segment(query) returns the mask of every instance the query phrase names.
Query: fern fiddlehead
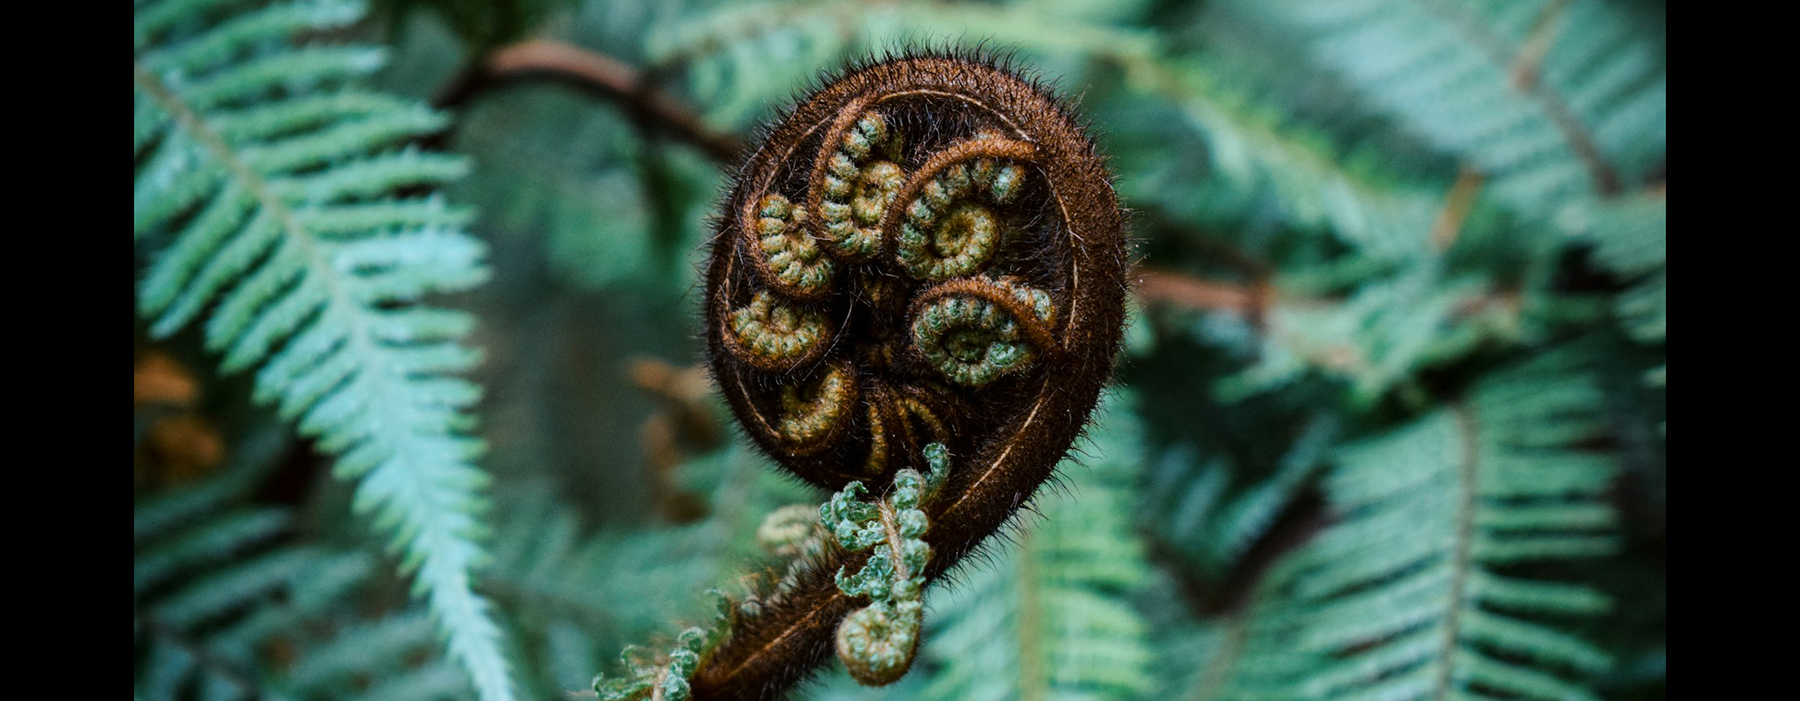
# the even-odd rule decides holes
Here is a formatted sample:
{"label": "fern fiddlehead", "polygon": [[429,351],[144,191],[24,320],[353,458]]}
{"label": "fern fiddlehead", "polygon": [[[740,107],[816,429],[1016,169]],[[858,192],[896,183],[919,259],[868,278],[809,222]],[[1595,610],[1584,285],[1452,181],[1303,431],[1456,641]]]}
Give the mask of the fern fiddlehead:
{"label": "fern fiddlehead", "polygon": [[1129,246],[1109,174],[1076,119],[1040,86],[978,56],[906,55],[853,68],[794,106],[741,167],[720,223],[707,274],[706,323],[713,374],[749,435],[788,472],[839,494],[822,512],[829,540],[765,591],[732,603],[693,664],[681,664],[692,698],[774,698],[836,652],[864,683],[883,684],[904,675],[916,647],[923,589],[1000,528],[1052,473],[1094,410],[1120,341]]}

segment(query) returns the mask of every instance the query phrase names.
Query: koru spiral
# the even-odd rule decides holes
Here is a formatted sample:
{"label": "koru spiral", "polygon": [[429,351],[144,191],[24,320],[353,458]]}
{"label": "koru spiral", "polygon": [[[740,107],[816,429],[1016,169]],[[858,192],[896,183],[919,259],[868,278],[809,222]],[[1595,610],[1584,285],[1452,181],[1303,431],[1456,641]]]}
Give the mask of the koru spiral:
{"label": "koru spiral", "polygon": [[[719,220],[707,273],[705,323],[713,375],[748,435],[784,469],[830,491],[861,481],[873,495],[888,495],[901,471],[928,472],[927,452],[950,466],[931,500],[917,507],[931,526],[922,536],[931,553],[922,575],[931,581],[1003,525],[1051,474],[1087,422],[1111,373],[1124,322],[1129,244],[1109,174],[1086,132],[1063,103],[1038,84],[979,56],[933,54],[901,56],[852,68],[798,102],[766,135],[740,168]],[[861,604],[831,584],[832,571],[860,566],[870,556],[831,549],[814,574],[804,576],[707,652],[693,679],[694,698],[767,698],[828,657],[834,627]]]}
{"label": "koru spiral", "polygon": [[1028,432],[1060,455],[1090,411],[1117,348],[1123,310],[1126,245],[1120,212],[1105,169],[1079,124],[1038,86],[1003,69],[967,58],[931,56],[892,60],[854,70],[806,98],[770,133],[741,169],[723,213],[708,273],[706,317],[714,375],[747,432],[784,467],[806,480],[834,490],[853,480],[882,483],[900,468],[922,468],[920,450],[930,442],[944,443],[961,464]]}

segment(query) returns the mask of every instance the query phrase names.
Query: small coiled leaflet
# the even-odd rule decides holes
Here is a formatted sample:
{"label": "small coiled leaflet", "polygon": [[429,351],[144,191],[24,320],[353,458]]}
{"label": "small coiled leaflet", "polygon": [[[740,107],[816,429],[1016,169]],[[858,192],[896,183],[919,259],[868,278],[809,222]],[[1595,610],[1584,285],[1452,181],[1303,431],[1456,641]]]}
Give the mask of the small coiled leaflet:
{"label": "small coiled leaflet", "polygon": [[852,127],[843,134],[836,151],[825,161],[823,177],[819,178],[813,196],[819,202],[820,224],[815,231],[839,254],[851,260],[866,260],[882,250],[884,238],[880,225],[881,218],[905,182],[905,174],[899,166],[888,160],[869,160],[879,151],[896,152],[901,145],[897,137],[891,136],[884,117],[875,111],[858,114]]}
{"label": "small coiled leaflet", "polygon": [[909,469],[897,472],[892,493],[885,499],[863,500],[863,483],[853,482],[819,508],[821,523],[838,546],[850,552],[874,551],[854,574],[840,567],[833,579],[843,594],[870,601],[869,605],[849,614],[838,626],[834,637],[839,658],[854,678],[867,685],[880,686],[895,681],[907,671],[916,653],[920,630],[925,569],[931,557],[931,547],[923,540],[930,523],[921,506],[935,495],[949,474],[948,451],[940,444],[929,444],[921,453],[931,466],[930,477]]}
{"label": "small coiled leaflet", "polygon": [[824,318],[814,310],[781,299],[767,290],[757,291],[748,305],[734,310],[729,317],[731,332],[727,342],[739,347],[735,350],[749,362],[764,369],[777,370],[789,368],[815,357],[822,350],[826,336]]}
{"label": "small coiled leaflet", "polygon": [[790,385],[782,389],[781,398],[782,414],[777,427],[778,434],[783,442],[799,452],[818,450],[831,444],[832,432],[844,429],[847,414],[853,410],[857,402],[857,388],[854,382],[853,372],[845,362],[833,366],[811,383]]}
{"label": "small coiled leaflet", "polygon": [[[1002,242],[1003,229],[990,208],[971,200],[970,195],[979,195],[988,202],[1004,206],[1017,195],[1024,175],[1018,164],[980,157],[972,162],[956,162],[927,182],[919,196],[905,205],[903,218],[896,239],[896,259],[911,275],[925,280],[940,281],[975,273],[990,261]],[[999,137],[984,132],[977,139],[994,139]]]}
{"label": "small coiled leaflet", "polygon": [[911,328],[914,341],[928,363],[957,383],[973,387],[985,386],[1007,373],[1030,364],[1035,358],[1036,348],[1052,347],[1048,329],[1054,321],[1054,308],[1045,292],[1011,280],[979,280],[947,284],[921,295]]}
{"label": "small coiled leaflet", "polygon": [[771,284],[790,296],[803,299],[815,299],[828,290],[836,271],[835,261],[823,255],[821,248],[811,235],[806,225],[807,217],[804,209],[796,208],[782,195],[769,195],[759,202],[756,224],[757,245],[754,250],[760,254],[759,264],[765,267],[765,275]]}

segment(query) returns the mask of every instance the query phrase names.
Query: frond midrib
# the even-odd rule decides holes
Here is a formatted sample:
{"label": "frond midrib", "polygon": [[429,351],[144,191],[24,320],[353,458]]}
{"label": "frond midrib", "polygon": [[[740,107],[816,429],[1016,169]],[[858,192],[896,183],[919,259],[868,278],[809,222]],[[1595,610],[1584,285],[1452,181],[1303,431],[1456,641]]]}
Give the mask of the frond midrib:
{"label": "frond midrib", "polygon": [[[318,273],[331,270],[331,263],[316,239],[297,220],[291,208],[274,193],[268,182],[241,159],[218,132],[212,129],[158,77],[134,60],[134,82],[174,116],[176,124],[203,145],[257,202],[279,221],[285,236],[306,260],[309,268],[327,291],[327,307],[351,310],[339,318],[351,328],[346,335],[347,351],[357,358],[374,360],[385,356],[375,343],[365,315],[358,313],[363,307],[344,290],[336,275]],[[362,383],[372,396],[370,404],[394,407],[408,414],[412,414],[409,403],[394,401],[386,380]],[[409,452],[401,447],[413,438],[414,431],[395,432],[400,438],[384,456],[388,459],[407,460]],[[433,491],[419,477],[417,469],[407,469],[406,474],[415,484],[414,495],[429,500]],[[358,374],[373,373],[385,380],[393,378],[392,368],[363,364]],[[434,518],[425,537],[439,542],[444,538]],[[444,513],[443,505],[431,500],[430,505],[435,512]],[[427,553],[447,552],[441,548],[424,548]]]}
{"label": "frond midrib", "polygon": [[1020,701],[1040,701],[1048,697],[1046,668],[1041,641],[1041,613],[1042,601],[1039,595],[1039,567],[1033,552],[1037,529],[1024,529],[1019,536],[1014,563],[1016,570],[1018,599],[1016,611],[1018,630],[1018,689]]}
{"label": "frond midrib", "polygon": [[[1618,194],[1620,179],[1616,168],[1612,166],[1588,127],[1570,106],[1570,102],[1539,78],[1524,84],[1519,80],[1507,80],[1507,88],[1536,105],[1545,119],[1550,122],[1585,170],[1591,185],[1598,194],[1609,197]],[[1442,0],[1412,0],[1428,13],[1438,18],[1466,39],[1504,73],[1510,74],[1521,57],[1501,39],[1492,35],[1481,23],[1471,20],[1464,11],[1447,6]],[[1570,0],[1551,0],[1533,22],[1533,33],[1556,27],[1558,17],[1570,4]]]}
{"label": "frond midrib", "polygon": [[[202,145],[279,225],[285,237],[326,291],[327,302],[319,313],[323,317],[333,308],[347,312],[336,316],[338,322],[348,326],[343,352],[360,359],[358,371],[342,382],[361,384],[371,406],[391,407],[391,413],[405,417],[400,429],[393,432],[373,470],[381,469],[383,463],[398,467],[412,485],[409,496],[411,503],[424,505],[426,517],[412,524],[420,530],[406,543],[406,550],[422,554],[416,570],[429,583],[433,608],[449,609],[454,602],[458,615],[470,613],[473,581],[466,575],[472,564],[459,544],[466,539],[444,531],[444,515],[458,512],[439,502],[436,489],[423,478],[422,471],[412,462],[416,451],[410,444],[422,438],[414,428],[414,406],[391,395],[393,381],[406,382],[383,360],[389,357],[376,343],[364,307],[342,285],[319,241],[299,222],[292,209],[274,192],[268,181],[247,164],[216,130],[210,128],[195,110],[154,73],[134,59],[134,83],[173,116],[175,124]],[[483,687],[491,682],[473,667],[475,656],[462,645],[450,645],[451,650],[470,664],[469,671]],[[449,592],[437,584],[461,576],[464,584]],[[358,431],[358,443],[380,439],[364,431]]]}
{"label": "frond midrib", "polygon": [[1454,654],[1461,641],[1461,615],[1466,605],[1465,596],[1472,556],[1475,525],[1475,510],[1478,500],[1478,472],[1480,463],[1478,426],[1471,407],[1459,400],[1451,408],[1462,443],[1462,451],[1457,469],[1458,488],[1448,601],[1449,605],[1442,627],[1441,654],[1432,697],[1438,701],[1447,701],[1453,691],[1455,676]]}

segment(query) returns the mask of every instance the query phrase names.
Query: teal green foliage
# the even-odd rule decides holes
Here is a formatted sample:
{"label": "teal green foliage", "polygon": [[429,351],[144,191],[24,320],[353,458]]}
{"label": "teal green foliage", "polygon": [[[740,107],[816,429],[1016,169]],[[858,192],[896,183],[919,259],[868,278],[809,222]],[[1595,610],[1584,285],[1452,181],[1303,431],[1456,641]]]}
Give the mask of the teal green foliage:
{"label": "teal green foliage", "polygon": [[1566,630],[1568,620],[1606,613],[1610,600],[1592,587],[1532,575],[1535,566],[1550,561],[1608,556],[1617,550],[1616,515],[1604,499],[1617,467],[1609,455],[1583,447],[1601,434],[1599,385],[1583,367],[1589,358],[1571,351],[1561,351],[1491,376],[1469,398],[1393,431],[1344,446],[1326,486],[1339,520],[1273,574],[1261,600],[1233,634],[1242,637],[1228,654],[1239,656],[1232,673],[1205,680],[1203,698],[1475,698],[1596,699],[1580,680],[1609,668],[1608,653]]}
{"label": "teal green foliage", "polygon": [[1279,517],[1313,481],[1339,430],[1336,419],[1323,415],[1309,421],[1262,479],[1252,478],[1256,471],[1221,452],[1209,462],[1197,463],[1194,446],[1182,446],[1164,455],[1158,469],[1151,470],[1145,490],[1149,508],[1157,515],[1151,527],[1199,569],[1220,578],[1240,562],[1247,549],[1266,536]]}
{"label": "teal green foliage", "polygon": [[1544,0],[1495,4],[1399,0],[1316,1],[1275,4],[1257,3],[1257,8],[1299,29],[1319,62],[1343,73],[1360,87],[1368,105],[1389,113],[1437,147],[1459,154],[1491,177],[1490,190],[1513,206],[1551,216],[1597,192],[1615,191],[1639,180],[1661,158],[1667,130],[1666,81],[1659,42],[1648,37],[1628,7],[1599,0]]}
{"label": "teal green foliage", "polygon": [[[717,607],[707,591],[736,592],[744,575],[742,564],[763,553],[754,535],[763,516],[785,503],[810,497],[774,476],[760,460],[750,459],[747,450],[733,448],[692,460],[682,468],[683,483],[706,496],[710,516],[695,523],[626,528],[585,525],[578,512],[540,484],[520,485],[502,495],[496,517],[493,565],[484,569],[481,587],[510,611],[522,666],[533,674],[526,682],[534,697],[553,697],[592,686],[596,672],[605,671],[609,682],[641,676],[638,668],[660,668],[655,649],[629,656],[622,670],[614,668],[622,646],[668,632],[668,622],[710,623]],[[692,592],[690,596],[659,597],[634,594],[644,591]]]}
{"label": "teal green foliage", "polygon": [[[1620,202],[1597,205],[1571,216],[1583,239],[1592,243],[1594,259],[1628,282],[1630,286],[1617,296],[1613,303],[1615,313],[1629,336],[1642,343],[1658,345],[1667,344],[1667,210],[1665,198],[1657,195],[1648,195]],[[1666,364],[1648,374],[1647,381],[1656,385],[1666,384]]]}
{"label": "teal green foliage", "polygon": [[[245,699],[425,700],[462,698],[468,686],[466,674],[440,654],[437,627],[423,610],[370,611],[378,590],[378,563],[369,553],[295,541],[298,519],[288,509],[250,504],[248,494],[268,474],[259,454],[244,464],[187,490],[134,503],[134,697],[146,701],[198,698],[212,700]],[[289,651],[279,663],[264,652],[275,646]]]}
{"label": "teal green foliage", "polygon": [[[908,45],[994,47],[1072,98],[1116,172],[1144,268],[1224,292],[1213,297],[1140,295],[1117,380],[1123,391],[1013,528],[924,594],[912,671],[882,689],[860,687],[837,661],[796,699],[1605,699],[1666,698],[1666,424],[1666,12],[1656,0],[1371,0],[1104,2],[1096,0],[715,0],[516,3],[400,2],[369,20],[355,1],[148,0],[134,4],[134,301],[145,342],[218,361],[199,409],[234,436],[294,425],[301,446],[230,439],[233,468],[194,483],[138,488],[134,497],[134,691],[138,699],[558,698],[600,692],[618,698],[675,697],[706,642],[680,631],[716,627],[720,594],[751,611],[822,544],[813,514],[833,496],[780,479],[731,430],[722,404],[646,386],[634,361],[697,362],[697,274],[724,175],[718,162],[623,99],[532,80],[481,89],[446,110],[426,109],[488,48],[518,37],[555,39],[623,61],[711,132],[750,140],[759,124],[837,63]],[[842,574],[856,593],[892,593],[895,560]],[[847,537],[881,552],[865,512]],[[259,396],[278,416],[242,410],[237,394]],[[388,559],[362,542],[369,527],[394,546]],[[312,449],[335,477],[306,466]]]}
{"label": "teal green foliage", "polygon": [[434,196],[400,196],[396,190],[436,185],[467,170],[462,160],[407,147],[408,140],[444,126],[442,114],[359,86],[359,78],[380,66],[379,49],[287,43],[290,36],[342,26],[361,16],[356,4],[324,1],[277,4],[221,14],[225,8],[186,7],[174,2],[138,6],[134,30],[134,237],[154,251],[138,289],[137,303],[153,334],[168,335],[204,315],[207,346],[221,354],[225,372],[258,368],[255,392],[336,457],[335,474],[358,483],[356,509],[371,515],[442,626],[452,656],[465,667],[486,700],[510,699],[512,683],[488,601],[471,589],[472,570],[480,563],[484,476],[473,462],[481,443],[469,435],[478,387],[455,375],[472,367],[478,355],[460,342],[474,321],[467,315],[418,304],[427,294],[465,289],[485,279],[480,242],[463,232],[469,215]]}
{"label": "teal green foliage", "polygon": [[569,0],[509,0],[505,2],[494,2],[483,0],[376,0],[376,4],[391,13],[397,21],[405,21],[412,12],[429,12],[440,18],[457,32],[463,41],[474,47],[489,48],[526,38],[528,33],[553,14],[572,5]]}
{"label": "teal green foliage", "polygon": [[[625,115],[606,106],[537,88],[520,87],[514,100],[484,100],[470,107],[457,145],[476,160],[476,177],[462,182],[452,192],[487,215],[487,226],[501,239],[499,245],[530,246],[518,253],[545,270],[556,285],[570,289],[647,290],[666,295],[685,292],[694,264],[694,253],[705,239],[717,168],[689,150],[647,143]],[[542,140],[540,133],[563,133],[556,141]],[[535,125],[524,132],[513,128],[520,123]],[[658,205],[666,197],[675,203]]]}

